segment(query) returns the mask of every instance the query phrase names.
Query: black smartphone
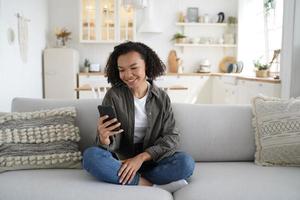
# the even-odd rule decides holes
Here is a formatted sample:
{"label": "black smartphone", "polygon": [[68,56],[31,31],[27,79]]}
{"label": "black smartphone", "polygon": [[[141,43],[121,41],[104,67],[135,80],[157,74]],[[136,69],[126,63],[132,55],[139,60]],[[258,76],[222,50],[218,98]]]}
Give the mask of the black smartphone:
{"label": "black smartphone", "polygon": [[[116,118],[116,115],[112,107],[113,106],[104,106],[100,105],[98,106],[98,110],[99,112],[101,117],[107,115],[108,115],[108,118],[105,120],[103,121],[105,122],[110,120]],[[121,128],[119,127],[114,130],[118,130]],[[111,126],[115,124],[114,122],[113,124],[109,125]],[[118,123],[117,121],[116,123]]]}

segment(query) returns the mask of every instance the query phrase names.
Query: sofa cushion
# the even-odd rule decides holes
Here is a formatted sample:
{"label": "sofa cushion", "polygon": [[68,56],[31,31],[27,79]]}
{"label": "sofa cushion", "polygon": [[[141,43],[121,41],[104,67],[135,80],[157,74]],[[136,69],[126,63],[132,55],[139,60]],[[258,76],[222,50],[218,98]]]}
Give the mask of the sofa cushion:
{"label": "sofa cushion", "polygon": [[85,171],[77,169],[42,169],[40,170],[34,170],[12,171],[0,174],[0,199],[7,200],[64,200],[127,200],[141,199],[142,200],[173,200],[172,195],[168,192],[158,188],[142,186],[123,186],[99,182]]}
{"label": "sofa cushion", "polygon": [[253,99],[253,110],[254,116],[253,121],[253,125],[255,128],[256,144],[255,163],[262,165],[277,165],[300,166],[300,99],[280,100],[282,99],[259,96]]}
{"label": "sofa cushion", "polygon": [[40,168],[77,168],[81,167],[80,161],[81,157],[77,142],[80,140],[78,127],[75,127],[74,120],[76,113],[75,108],[71,107],[63,108],[49,110],[44,110],[32,112],[18,112],[8,113],[0,115],[0,172],[10,170]]}
{"label": "sofa cushion", "polygon": [[253,164],[254,162],[214,162],[210,163],[197,163],[192,177],[188,186],[183,188],[173,194],[175,200],[252,200],[300,200],[300,194],[299,190],[300,186],[300,167],[265,167]]}
{"label": "sofa cushion", "polygon": [[181,140],[181,149],[189,153],[197,161],[253,161],[254,159],[255,146],[254,139],[254,130],[251,123],[252,117],[253,117],[250,105],[210,105],[188,104],[181,104],[177,103],[172,105],[175,116],[177,125],[181,132],[180,138]]}
{"label": "sofa cushion", "polygon": [[81,139],[79,142],[79,147],[81,151],[85,150],[88,147],[92,146],[95,141],[96,132],[97,120],[99,116],[97,106],[101,104],[101,100],[97,99],[91,99],[69,100],[64,100],[42,99],[20,98],[14,98],[12,102],[12,112],[19,112],[34,111],[44,109],[50,109],[62,107],[71,106],[76,108],[76,112],[77,114],[75,120],[75,125],[79,127],[80,132],[79,132]]}

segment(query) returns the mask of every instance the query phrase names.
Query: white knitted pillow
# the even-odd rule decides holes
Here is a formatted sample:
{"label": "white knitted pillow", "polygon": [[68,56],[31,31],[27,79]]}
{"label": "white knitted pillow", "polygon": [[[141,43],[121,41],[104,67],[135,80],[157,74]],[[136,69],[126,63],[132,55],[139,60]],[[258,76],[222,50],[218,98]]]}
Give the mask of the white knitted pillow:
{"label": "white knitted pillow", "polygon": [[255,155],[255,163],[261,165],[267,166],[272,165],[295,166],[300,166],[300,98],[295,99],[283,100],[282,99],[259,96],[252,99],[254,116],[253,121],[253,125],[255,129],[256,152]]}
{"label": "white knitted pillow", "polygon": [[25,169],[44,168],[81,168],[81,154],[78,147],[78,142],[80,139],[79,132],[79,128],[75,126],[75,121],[76,111],[74,107],[68,107],[64,108],[61,108],[31,112],[0,113],[0,172],[11,170]]}

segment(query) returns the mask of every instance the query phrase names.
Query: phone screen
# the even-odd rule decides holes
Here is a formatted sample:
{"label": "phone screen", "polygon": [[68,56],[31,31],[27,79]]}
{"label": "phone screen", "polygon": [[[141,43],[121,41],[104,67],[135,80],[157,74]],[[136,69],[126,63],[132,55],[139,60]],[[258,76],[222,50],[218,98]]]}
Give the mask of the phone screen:
{"label": "phone screen", "polygon": [[[108,121],[114,118],[116,118],[115,112],[114,111],[112,107],[113,106],[105,106],[99,105],[98,108],[100,115],[100,117],[107,115],[109,116],[104,122]],[[116,130],[120,129],[120,127],[119,127],[114,130]],[[116,124],[114,123],[112,124],[110,125],[112,125]]]}

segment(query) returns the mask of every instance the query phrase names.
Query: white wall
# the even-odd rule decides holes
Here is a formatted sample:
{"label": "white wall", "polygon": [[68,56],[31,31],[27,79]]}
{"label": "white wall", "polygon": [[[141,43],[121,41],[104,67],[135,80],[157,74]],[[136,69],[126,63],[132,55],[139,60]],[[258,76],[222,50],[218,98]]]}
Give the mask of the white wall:
{"label": "white wall", "polygon": [[[0,0],[1,4],[0,17],[0,45],[0,111],[10,111],[11,101],[14,97],[42,97],[42,51],[45,47],[46,43],[46,33],[48,22],[47,0]],[[31,20],[28,25],[28,33],[29,31],[28,40],[28,56],[27,63],[23,63],[20,57],[18,39],[17,17],[15,15],[17,12],[22,14],[27,18]],[[13,44],[9,45],[7,38],[7,28],[11,28],[14,30],[16,38]]]}
{"label": "white wall", "polygon": [[[164,62],[166,61],[169,51],[174,48],[173,44],[170,40],[173,34],[180,30],[175,26],[178,11],[186,11],[186,7],[198,7],[200,16],[206,13],[210,15],[217,15],[218,12],[223,11],[226,16],[237,16],[237,4],[238,0],[210,0],[209,2],[206,0],[191,0],[187,1],[183,0],[151,0],[153,3],[153,9],[157,24],[162,28],[163,33],[137,33],[137,40],[145,43],[155,50]],[[72,40],[69,46],[79,50],[81,63],[86,57],[95,63],[100,63],[103,67],[107,60],[108,54],[113,50],[114,44],[79,44],[79,0],[76,1],[72,0],[51,0],[49,3],[49,29],[51,34],[49,37],[49,42],[50,46],[54,46],[56,42],[55,43],[54,31],[56,27],[68,27],[72,32]],[[211,49],[191,48],[187,48],[184,53],[185,57],[183,57],[186,71],[193,71],[194,67],[198,65],[201,58],[209,57],[213,58],[223,53],[223,49],[221,48],[215,52]],[[143,18],[143,11],[137,11],[137,30]],[[175,48],[178,52],[180,55],[180,48]],[[218,61],[212,64],[217,65]]]}

